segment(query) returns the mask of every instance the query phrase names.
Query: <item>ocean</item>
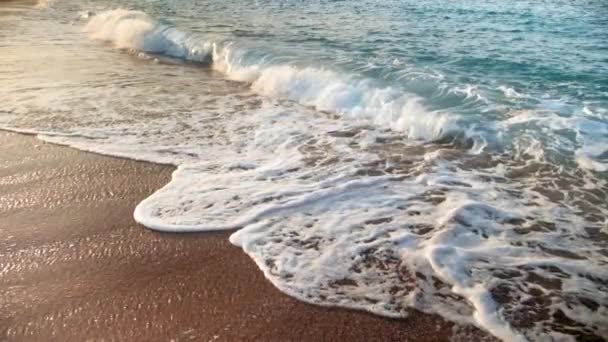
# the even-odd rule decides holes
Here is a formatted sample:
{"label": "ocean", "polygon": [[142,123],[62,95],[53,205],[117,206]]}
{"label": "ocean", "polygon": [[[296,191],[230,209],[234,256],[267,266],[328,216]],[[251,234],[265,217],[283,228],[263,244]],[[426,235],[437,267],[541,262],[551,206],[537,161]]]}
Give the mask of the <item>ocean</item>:
{"label": "ocean", "polygon": [[456,323],[474,325],[505,341],[608,340],[608,2],[587,0],[450,1],[430,0],[343,1],[131,0],[19,0],[0,3],[0,128],[37,135],[42,140],[98,153],[177,166],[171,182],[138,205],[133,217],[150,229],[174,233],[233,230],[230,242],[243,249],[278,290],[312,304],[365,310],[375,314],[406,319],[415,310],[437,314]]}

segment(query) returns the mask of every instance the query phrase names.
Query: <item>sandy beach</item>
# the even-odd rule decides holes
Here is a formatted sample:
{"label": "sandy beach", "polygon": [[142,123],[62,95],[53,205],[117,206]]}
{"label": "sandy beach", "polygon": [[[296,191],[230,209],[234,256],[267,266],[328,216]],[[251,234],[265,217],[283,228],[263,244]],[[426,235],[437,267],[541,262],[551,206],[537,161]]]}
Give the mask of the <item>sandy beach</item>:
{"label": "sandy beach", "polygon": [[332,1],[0,0],[0,341],[608,341],[608,76],[606,1],[484,1],[466,0]]}
{"label": "sandy beach", "polygon": [[241,340],[290,341],[436,341],[473,334],[483,335],[473,328],[458,328],[436,316],[413,312],[408,319],[395,320],[349,310],[325,308],[302,303],[279,292],[264,277],[249,257],[228,242],[229,233],[185,234],[164,234],[152,231],[134,222],[132,215],[135,205],[170,180],[172,167],[102,156],[42,142],[34,137],[0,132],[0,205],[0,339],[14,341],[79,341],[88,340],[163,341],[175,340],[230,341]]}

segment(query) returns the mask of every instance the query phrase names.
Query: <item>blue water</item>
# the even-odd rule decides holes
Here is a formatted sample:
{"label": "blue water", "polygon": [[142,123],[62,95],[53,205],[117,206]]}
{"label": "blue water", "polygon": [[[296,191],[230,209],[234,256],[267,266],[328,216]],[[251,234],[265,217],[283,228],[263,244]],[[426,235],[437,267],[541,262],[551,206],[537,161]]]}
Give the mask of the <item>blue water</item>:
{"label": "blue water", "polygon": [[[606,127],[606,111],[608,100],[607,5],[601,1],[516,1],[507,5],[502,1],[460,1],[456,2],[432,1],[323,1],[301,2],[266,1],[253,4],[227,1],[147,1],[103,4],[103,8],[121,7],[142,10],[160,21],[178,28],[202,45],[206,42],[230,42],[238,53],[238,65],[292,65],[300,68],[313,67],[331,71],[368,83],[377,88],[391,87],[401,92],[418,96],[426,110],[443,112],[461,121],[465,130],[474,129],[488,145],[499,149],[512,144],[521,133],[521,127],[506,128],[498,124],[527,110],[542,114],[541,121],[563,118],[583,118],[592,120],[591,124]],[[574,136],[581,130],[552,137],[540,132],[529,132],[531,139],[540,141],[549,157],[561,162],[573,160],[573,151],[553,151],[556,144],[572,144],[584,150],[585,141],[597,139],[584,134],[577,140]],[[605,155],[586,153],[588,157],[605,165]]]}
{"label": "blue water", "polygon": [[94,152],[177,165],[172,182],[136,207],[134,219],[152,229],[175,232],[242,228],[229,239],[250,255],[271,282],[282,291],[306,302],[365,310],[381,315],[405,318],[412,308],[439,315],[463,325],[474,325],[504,340],[555,340],[608,338],[607,266],[608,258],[608,3],[604,1],[405,1],[136,1],[51,0],[44,2],[8,2],[0,7],[0,127],[39,134],[41,139]]}
{"label": "blue water", "polygon": [[[589,102],[599,105],[606,102],[608,63],[606,38],[608,6],[603,1],[517,1],[506,5],[504,1],[456,1],[321,1],[301,2],[265,1],[254,4],[225,1],[147,1],[143,3],[134,2],[125,7],[139,9],[158,18],[163,18],[188,31],[233,40],[247,48],[256,50],[252,54],[278,61],[287,61],[300,65],[321,65],[400,87],[426,97],[437,108],[451,108],[455,102],[433,103],[430,98],[438,95],[438,85],[460,86],[475,85],[491,100],[510,105],[529,107],[539,103],[500,102],[502,93],[496,91],[497,86],[506,86],[534,97],[562,100],[574,106]],[[429,78],[427,83],[412,82],[412,73],[420,73]]]}

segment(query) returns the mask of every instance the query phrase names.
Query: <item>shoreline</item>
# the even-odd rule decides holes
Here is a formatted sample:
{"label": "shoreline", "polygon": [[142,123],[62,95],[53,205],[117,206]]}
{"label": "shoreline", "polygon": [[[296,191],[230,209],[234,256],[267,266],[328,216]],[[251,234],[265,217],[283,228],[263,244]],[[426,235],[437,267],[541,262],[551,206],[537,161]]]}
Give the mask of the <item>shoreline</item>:
{"label": "shoreline", "polygon": [[152,231],[134,222],[133,215],[134,206],[170,181],[174,167],[87,152],[46,142],[33,136],[0,130],[0,142],[5,148],[0,151],[0,290],[0,340],[81,340],[90,339],[129,340],[297,340],[332,341],[406,340],[427,341],[491,338],[476,328],[456,326],[438,316],[414,312],[406,319],[391,319],[360,311],[307,304],[283,294],[268,281],[252,260],[241,249],[228,242],[229,232],[174,234]]}

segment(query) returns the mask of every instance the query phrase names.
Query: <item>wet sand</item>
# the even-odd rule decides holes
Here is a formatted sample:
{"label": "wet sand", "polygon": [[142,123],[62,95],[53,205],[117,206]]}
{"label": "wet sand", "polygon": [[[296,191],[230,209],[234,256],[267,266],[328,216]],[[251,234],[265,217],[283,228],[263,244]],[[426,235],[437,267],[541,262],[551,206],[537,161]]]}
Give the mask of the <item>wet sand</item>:
{"label": "wet sand", "polygon": [[151,231],[134,222],[132,215],[134,207],[170,179],[172,167],[103,156],[45,143],[32,137],[0,131],[0,267],[0,340],[21,341],[70,341],[93,340],[157,341],[182,340],[222,341],[251,340],[276,341],[406,341],[447,341],[457,330],[457,337],[468,339],[471,333],[481,336],[475,329],[456,327],[436,316],[416,313],[403,320],[388,319],[357,311],[319,307],[300,302],[281,293],[270,284],[248,256],[228,242],[229,233],[167,234]]}

